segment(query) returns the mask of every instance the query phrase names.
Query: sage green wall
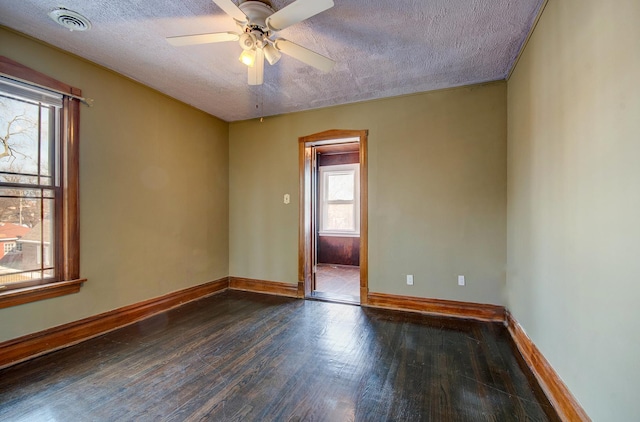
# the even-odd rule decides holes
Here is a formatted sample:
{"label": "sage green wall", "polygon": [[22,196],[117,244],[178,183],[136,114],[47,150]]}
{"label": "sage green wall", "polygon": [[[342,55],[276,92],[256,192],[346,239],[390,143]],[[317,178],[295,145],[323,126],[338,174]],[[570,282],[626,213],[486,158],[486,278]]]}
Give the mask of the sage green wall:
{"label": "sage green wall", "polygon": [[228,276],[228,124],[107,70],[0,27],[0,54],[83,90],[84,96],[94,99],[94,107],[81,106],[80,143],[81,154],[80,163],[81,275],[89,279],[79,293],[0,310],[0,341],[37,331],[223,277]]}
{"label": "sage green wall", "polygon": [[[414,296],[502,304],[505,279],[506,245],[506,83],[495,83],[486,85],[447,90],[348,105],[269,118],[230,123],[230,275],[297,284],[298,212],[298,137],[332,129],[369,129],[369,291]],[[467,287],[457,287],[457,274],[467,276]],[[406,286],[405,274],[414,274],[415,286]],[[282,198],[285,193],[291,194],[291,204],[285,205]]]}
{"label": "sage green wall", "polygon": [[640,263],[640,2],[633,0],[606,2],[595,0],[550,0],[530,41],[508,84],[508,307],[592,418],[597,421],[631,421],[640,418],[640,402],[637,397],[640,382],[639,287]]}

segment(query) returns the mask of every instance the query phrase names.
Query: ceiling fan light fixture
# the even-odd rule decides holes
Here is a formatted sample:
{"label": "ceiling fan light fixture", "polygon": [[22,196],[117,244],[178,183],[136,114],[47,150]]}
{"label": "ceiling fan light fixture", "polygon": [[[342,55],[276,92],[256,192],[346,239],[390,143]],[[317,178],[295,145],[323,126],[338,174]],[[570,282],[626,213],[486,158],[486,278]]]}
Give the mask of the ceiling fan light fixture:
{"label": "ceiling fan light fixture", "polygon": [[245,32],[245,33],[241,34],[239,39],[239,43],[242,49],[245,50],[250,50],[255,48],[257,42],[256,38],[253,34]]}
{"label": "ceiling fan light fixture", "polygon": [[255,50],[243,50],[239,58],[241,62],[249,67],[253,67],[255,63],[256,59],[256,54]]}
{"label": "ceiling fan light fixture", "polygon": [[269,62],[270,66],[275,64],[279,61],[281,57],[281,53],[272,45],[271,44],[267,44],[263,49],[265,58]]}

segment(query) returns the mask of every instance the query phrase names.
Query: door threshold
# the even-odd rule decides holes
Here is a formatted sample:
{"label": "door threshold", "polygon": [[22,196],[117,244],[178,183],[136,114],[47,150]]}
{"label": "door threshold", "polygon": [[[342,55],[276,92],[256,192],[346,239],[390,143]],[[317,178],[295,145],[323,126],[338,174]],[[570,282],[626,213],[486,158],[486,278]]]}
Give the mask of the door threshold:
{"label": "door threshold", "polygon": [[359,298],[355,296],[343,294],[339,294],[331,293],[327,292],[313,291],[311,295],[306,297],[306,299],[316,300],[330,302],[341,303],[360,306],[360,302]]}

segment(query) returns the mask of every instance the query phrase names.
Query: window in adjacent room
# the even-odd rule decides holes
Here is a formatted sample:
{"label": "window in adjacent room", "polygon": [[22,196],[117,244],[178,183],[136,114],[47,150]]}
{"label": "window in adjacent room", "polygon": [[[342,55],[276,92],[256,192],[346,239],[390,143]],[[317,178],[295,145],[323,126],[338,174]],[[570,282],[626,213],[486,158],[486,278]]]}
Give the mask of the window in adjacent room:
{"label": "window in adjacent room", "polygon": [[[0,76],[0,240],[13,238],[11,243],[5,243],[4,250],[6,254],[0,260],[0,296],[6,291],[47,285],[79,279],[78,246],[78,156],[77,133],[79,112],[77,99],[66,95],[58,89],[49,90],[42,83],[50,83],[58,88],[67,86],[0,56],[0,68],[18,69],[20,78],[13,79],[12,75]],[[31,288],[29,300],[15,299],[20,295],[14,294],[8,306],[39,299]],[[29,84],[29,76],[33,76],[39,83]],[[49,288],[47,297],[55,296]],[[3,67],[8,61],[12,66]]]}
{"label": "window in adjacent room", "polygon": [[359,236],[359,164],[347,164],[343,165],[320,166],[320,176],[320,235]]}

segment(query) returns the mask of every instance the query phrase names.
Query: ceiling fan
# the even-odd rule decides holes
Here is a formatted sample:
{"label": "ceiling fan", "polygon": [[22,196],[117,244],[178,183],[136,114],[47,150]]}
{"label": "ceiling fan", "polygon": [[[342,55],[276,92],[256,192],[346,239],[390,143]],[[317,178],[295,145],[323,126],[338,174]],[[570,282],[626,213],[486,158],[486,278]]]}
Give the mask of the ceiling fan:
{"label": "ceiling fan", "polygon": [[237,5],[231,0],[213,0],[221,9],[234,19],[240,29],[240,33],[232,32],[224,32],[168,37],[166,41],[175,46],[181,46],[210,43],[233,41],[238,41],[243,51],[239,60],[248,66],[248,85],[261,85],[263,82],[265,58],[272,66],[280,59],[282,52],[306,64],[328,73],[336,63],[332,60],[286,39],[276,37],[277,32],[309,18],[334,6],[333,0],[298,0],[277,11],[273,9],[267,0],[259,1],[254,0],[242,1]]}

